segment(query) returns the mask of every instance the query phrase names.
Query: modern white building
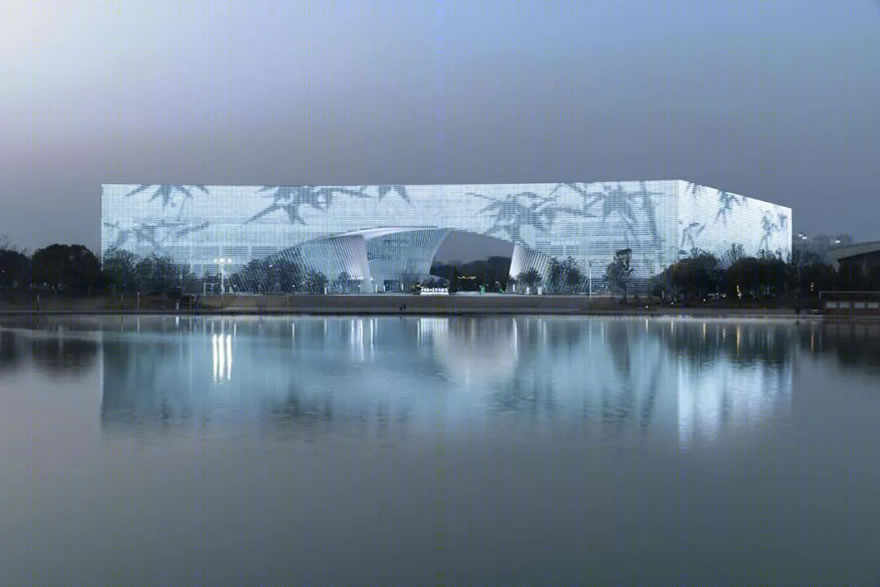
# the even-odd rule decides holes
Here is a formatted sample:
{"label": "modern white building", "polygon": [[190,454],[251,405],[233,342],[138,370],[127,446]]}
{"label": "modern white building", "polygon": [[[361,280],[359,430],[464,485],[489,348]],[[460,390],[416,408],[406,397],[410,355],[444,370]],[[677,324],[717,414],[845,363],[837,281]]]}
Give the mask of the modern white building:
{"label": "modern white building", "polygon": [[533,267],[546,274],[550,259],[572,257],[586,274],[590,266],[599,277],[618,249],[631,248],[636,277],[648,278],[697,248],[722,256],[734,244],[742,245],[746,255],[765,250],[784,255],[791,251],[791,208],[680,180],[575,183],[328,186],[103,185],[102,202],[102,252],[123,248],[141,256],[166,255],[190,267],[196,275],[220,273],[222,262],[227,273],[241,269],[252,260],[272,258],[297,262],[332,277],[344,272],[366,292],[385,282],[402,279],[403,274],[427,275],[435,252],[452,231],[463,231],[510,241],[513,246],[511,276]]}

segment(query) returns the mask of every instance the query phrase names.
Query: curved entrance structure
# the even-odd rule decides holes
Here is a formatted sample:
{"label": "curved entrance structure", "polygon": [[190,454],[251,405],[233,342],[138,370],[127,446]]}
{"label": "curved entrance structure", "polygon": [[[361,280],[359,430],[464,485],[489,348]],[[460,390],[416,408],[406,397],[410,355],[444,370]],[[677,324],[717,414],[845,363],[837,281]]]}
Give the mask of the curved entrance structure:
{"label": "curved entrance structure", "polygon": [[121,248],[142,256],[162,254],[190,267],[198,275],[237,271],[253,260],[268,258],[293,249],[331,278],[343,272],[376,282],[424,271],[429,254],[453,229],[506,240],[515,244],[511,274],[533,267],[546,276],[550,259],[571,258],[584,274],[590,266],[598,277],[619,249],[630,248],[635,278],[651,277],[696,248],[721,256],[736,243],[748,255],[764,250],[785,255],[791,248],[791,209],[681,180],[577,183],[437,185],[291,186],[104,185],[102,199],[102,252]]}
{"label": "curved entrance structure", "polygon": [[[431,278],[430,269],[439,249],[453,232],[461,232],[446,228],[423,227],[419,228],[391,227],[356,231],[312,240],[281,251],[263,259],[262,265],[274,267],[286,263],[295,264],[323,274],[329,278],[347,282],[346,288],[362,292],[393,291],[408,291],[410,286]],[[511,242],[513,252],[510,273],[513,277],[532,267],[543,273],[549,265],[550,257]],[[264,281],[251,276],[254,283],[244,283],[249,290],[257,291],[257,282]]]}

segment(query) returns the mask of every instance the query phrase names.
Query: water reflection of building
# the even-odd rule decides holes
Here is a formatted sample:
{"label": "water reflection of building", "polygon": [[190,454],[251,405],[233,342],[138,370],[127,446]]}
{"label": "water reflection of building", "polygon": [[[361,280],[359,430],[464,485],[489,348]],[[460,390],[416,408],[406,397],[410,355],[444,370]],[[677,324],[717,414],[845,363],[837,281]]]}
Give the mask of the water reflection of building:
{"label": "water reflection of building", "polygon": [[436,427],[440,413],[447,425],[464,426],[526,418],[534,425],[578,426],[594,434],[631,436],[635,440],[675,445],[698,436],[711,439],[726,431],[746,431],[787,407],[791,392],[792,349],[797,333],[790,325],[677,319],[642,319],[503,317],[489,318],[343,318],[260,319],[185,319],[161,331],[150,325],[139,332],[105,333],[103,348],[103,420],[107,425],[133,423],[196,423],[249,420],[282,427],[356,425],[370,431]]}
{"label": "water reflection of building", "polygon": [[782,369],[758,360],[750,365],[720,361],[713,364],[696,367],[686,362],[681,362],[678,380],[678,428],[681,443],[687,444],[700,437],[706,440],[715,440],[724,431],[746,431],[786,412],[790,406],[792,386],[792,373],[790,364]]}
{"label": "water reflection of building", "polygon": [[796,328],[789,322],[769,323],[765,321],[709,321],[694,319],[669,319],[669,328],[659,328],[658,333],[664,343],[678,359],[678,427],[680,443],[686,445],[699,440],[713,440],[723,433],[744,433],[790,409],[793,375],[793,350],[796,345]]}
{"label": "water reflection of building", "polygon": [[481,389],[488,385],[504,383],[514,375],[517,359],[517,320],[491,320],[469,317],[452,320],[445,318],[421,318],[417,324],[421,345],[430,344],[434,356],[445,368],[450,381],[467,389]]}

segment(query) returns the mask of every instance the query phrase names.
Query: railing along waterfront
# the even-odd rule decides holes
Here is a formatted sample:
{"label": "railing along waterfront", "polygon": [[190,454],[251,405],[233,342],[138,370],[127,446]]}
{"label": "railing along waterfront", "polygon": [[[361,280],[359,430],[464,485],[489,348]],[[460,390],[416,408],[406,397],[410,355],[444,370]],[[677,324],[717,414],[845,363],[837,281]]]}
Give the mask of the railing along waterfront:
{"label": "railing along waterfront", "polygon": [[880,315],[880,292],[876,291],[819,291],[819,298],[821,311],[826,314],[835,315]]}

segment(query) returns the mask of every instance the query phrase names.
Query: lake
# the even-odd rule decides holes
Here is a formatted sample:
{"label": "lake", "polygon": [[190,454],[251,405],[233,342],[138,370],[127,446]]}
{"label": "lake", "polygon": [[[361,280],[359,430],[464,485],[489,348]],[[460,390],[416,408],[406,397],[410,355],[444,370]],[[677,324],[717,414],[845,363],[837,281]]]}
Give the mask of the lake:
{"label": "lake", "polygon": [[0,535],[0,580],[3,584],[290,583],[830,583],[877,584],[880,574],[880,323],[740,319],[563,317],[426,317],[254,318],[124,316],[100,318],[0,317]]}

